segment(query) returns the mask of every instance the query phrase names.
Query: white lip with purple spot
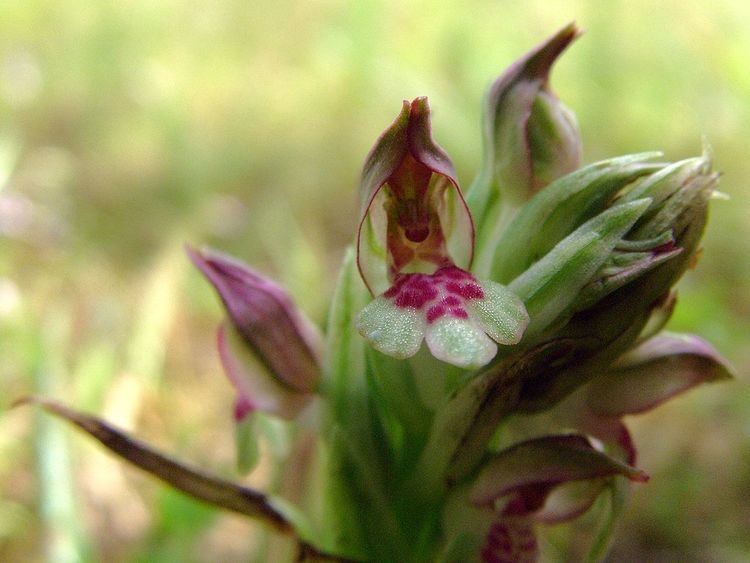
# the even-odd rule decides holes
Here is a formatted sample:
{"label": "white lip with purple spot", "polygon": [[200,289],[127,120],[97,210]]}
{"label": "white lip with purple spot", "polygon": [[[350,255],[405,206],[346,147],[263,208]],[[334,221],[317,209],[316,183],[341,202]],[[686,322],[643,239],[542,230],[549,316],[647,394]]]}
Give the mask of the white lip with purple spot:
{"label": "white lip with purple spot", "polygon": [[513,344],[518,342],[528,322],[526,311],[519,299],[505,287],[490,281],[479,281],[471,274],[451,264],[440,268],[432,274],[410,273],[397,276],[394,285],[364,308],[357,319],[357,328],[373,347],[383,353],[399,358],[406,358],[416,354],[423,340],[436,358],[460,367],[474,369],[487,364],[496,354],[498,344]]}

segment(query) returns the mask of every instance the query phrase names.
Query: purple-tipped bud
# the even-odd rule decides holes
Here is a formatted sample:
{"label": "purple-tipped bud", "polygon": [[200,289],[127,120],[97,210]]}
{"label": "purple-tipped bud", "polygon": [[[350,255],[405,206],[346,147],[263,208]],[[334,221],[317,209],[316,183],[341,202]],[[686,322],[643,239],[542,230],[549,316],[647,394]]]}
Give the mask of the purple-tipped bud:
{"label": "purple-tipped bud", "polygon": [[549,76],[553,63],[580,33],[574,24],[570,24],[515,62],[493,83],[485,99],[484,112],[484,156],[483,169],[468,194],[470,207],[479,231],[491,231],[498,218],[498,201],[519,205],[554,180],[577,169],[581,160],[581,145],[578,127],[574,114],[560,102],[549,87]]}
{"label": "purple-tipped bud", "polygon": [[[321,340],[317,330],[296,306],[283,288],[235,259],[212,251],[198,251],[189,247],[187,251],[192,261],[215,288],[227,312],[232,326],[220,329],[219,344],[223,364],[228,376],[239,392],[236,414],[239,420],[252,410],[262,409],[290,419],[305,404],[316,387],[320,373]],[[255,359],[265,370],[248,365],[251,358]],[[271,378],[261,375],[264,370]]]}
{"label": "purple-tipped bud", "polygon": [[719,381],[731,378],[733,374],[731,366],[708,342],[694,335],[670,333],[663,333],[640,344],[618,359],[607,374],[602,374],[589,384],[587,401],[590,409],[596,414],[606,416],[620,416],[645,412],[663,403],[673,397],[703,383]]}

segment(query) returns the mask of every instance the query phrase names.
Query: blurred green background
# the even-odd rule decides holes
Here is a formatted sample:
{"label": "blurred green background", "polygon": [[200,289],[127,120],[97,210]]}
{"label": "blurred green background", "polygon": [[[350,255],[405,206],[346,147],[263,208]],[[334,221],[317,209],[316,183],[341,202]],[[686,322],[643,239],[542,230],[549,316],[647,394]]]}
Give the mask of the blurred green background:
{"label": "blurred green background", "polygon": [[[729,201],[716,201],[700,265],[683,280],[672,329],[693,331],[711,340],[736,365],[738,381],[702,388],[632,422],[642,467],[652,475],[651,483],[636,487],[610,557],[612,561],[737,561],[750,560],[750,366],[750,205],[750,69],[750,4],[745,1],[653,0],[552,2],[344,0],[177,1],[7,0],[0,3],[0,446],[0,561],[228,561],[252,559],[258,540],[255,525],[186,500],[109,457],[87,439],[29,409],[5,412],[13,398],[39,392],[104,416],[178,456],[224,475],[233,474],[232,397],[213,348],[213,332],[221,314],[214,295],[184,257],[182,243],[208,244],[237,255],[286,283],[305,310],[322,326],[338,263],[355,226],[355,187],[365,153],[407,97],[430,96],[435,136],[454,159],[465,187],[480,160],[479,102],[487,86],[511,61],[572,19],[587,32],[556,65],[552,87],[579,116],[586,161],[660,148],[671,161],[699,153],[702,135],[711,143]],[[247,481],[265,487],[272,477],[262,466]]]}

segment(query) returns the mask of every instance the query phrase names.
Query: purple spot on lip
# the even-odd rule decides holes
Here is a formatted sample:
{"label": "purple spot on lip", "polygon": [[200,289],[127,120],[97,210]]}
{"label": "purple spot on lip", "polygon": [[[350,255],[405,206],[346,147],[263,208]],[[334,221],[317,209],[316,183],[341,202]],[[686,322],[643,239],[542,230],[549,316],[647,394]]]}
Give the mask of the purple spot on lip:
{"label": "purple spot on lip", "polygon": [[400,291],[404,285],[408,280],[409,276],[399,276],[395,281],[394,285],[389,288],[383,295],[387,298],[392,298],[399,294]]}
{"label": "purple spot on lip", "polygon": [[390,288],[383,294],[387,299],[395,298],[395,305],[402,308],[413,308],[418,309],[423,307],[427,303],[437,297],[439,292],[432,277],[424,274],[416,274],[407,274],[399,277],[391,288]]}
{"label": "purple spot on lip", "polygon": [[386,292],[384,292],[383,296],[390,299],[391,298],[395,297],[399,292],[400,287],[394,285],[394,286],[390,287]]}
{"label": "purple spot on lip", "polygon": [[416,289],[421,291],[430,290],[433,286],[430,281],[421,277],[416,277],[416,276],[408,281],[408,287],[411,289]]}
{"label": "purple spot on lip", "polygon": [[441,304],[447,307],[456,307],[461,305],[461,301],[456,297],[452,295],[449,295],[442,299]]}
{"label": "purple spot on lip", "polygon": [[463,308],[459,307],[455,307],[450,310],[450,314],[455,318],[466,319],[468,319],[468,314]]}
{"label": "purple spot on lip", "polygon": [[395,301],[395,305],[402,308],[412,308],[419,309],[424,306],[427,301],[430,301],[425,294],[417,291],[406,289],[399,293],[399,294]]}
{"label": "purple spot on lip", "polygon": [[461,286],[459,283],[455,282],[450,282],[445,285],[447,291],[451,293],[460,295],[461,293]]}
{"label": "purple spot on lip", "polygon": [[484,298],[484,293],[480,286],[474,283],[468,283],[462,287],[462,291],[461,295],[466,299],[480,299]]}
{"label": "purple spot on lip", "polygon": [[439,318],[447,314],[445,308],[440,305],[435,305],[430,308],[427,313],[427,322],[430,324]]}
{"label": "purple spot on lip", "polygon": [[484,298],[484,293],[480,286],[474,283],[460,284],[456,282],[449,282],[446,286],[446,288],[449,292],[460,296],[467,300],[478,299]]}
{"label": "purple spot on lip", "polygon": [[408,284],[408,289],[414,291],[422,293],[427,300],[431,300],[437,297],[438,291],[431,282],[431,280],[421,278],[415,280]]}
{"label": "purple spot on lip", "polygon": [[460,269],[454,266],[447,266],[439,269],[436,273],[436,277],[440,277],[449,279],[454,280],[464,280],[473,279],[471,274]]}

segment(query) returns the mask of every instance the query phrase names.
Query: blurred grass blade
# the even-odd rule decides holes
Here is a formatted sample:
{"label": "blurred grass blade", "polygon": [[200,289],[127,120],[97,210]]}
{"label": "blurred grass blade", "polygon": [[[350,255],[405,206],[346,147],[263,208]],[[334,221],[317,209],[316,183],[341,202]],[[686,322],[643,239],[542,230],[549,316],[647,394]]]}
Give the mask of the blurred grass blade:
{"label": "blurred grass blade", "polygon": [[[40,417],[36,422],[35,444],[37,455],[37,466],[41,511],[45,532],[45,560],[57,563],[76,563],[86,560],[90,553],[90,541],[81,526],[82,516],[78,506],[69,441],[60,428]],[[71,313],[68,307],[55,307],[49,316],[45,317],[37,334],[33,364],[37,391],[43,393],[52,393],[58,390],[68,375],[64,352],[71,338]]]}
{"label": "blurred grass blade", "polygon": [[146,386],[156,387],[160,383],[168,338],[168,334],[174,324],[178,309],[178,301],[174,298],[178,293],[177,287],[187,269],[182,250],[182,235],[178,232],[165,243],[149,269],[148,274],[142,282],[141,296],[134,317],[134,322],[127,353],[126,371],[137,375]]}
{"label": "blurred grass blade", "polygon": [[189,495],[204,502],[263,521],[281,532],[295,535],[295,531],[289,520],[277,509],[266,495],[207,474],[189,467],[166,456],[99,419],[77,412],[51,400],[35,397],[20,399],[16,404],[34,403],[43,407],[47,412],[65,419],[95,438],[117,455]]}

